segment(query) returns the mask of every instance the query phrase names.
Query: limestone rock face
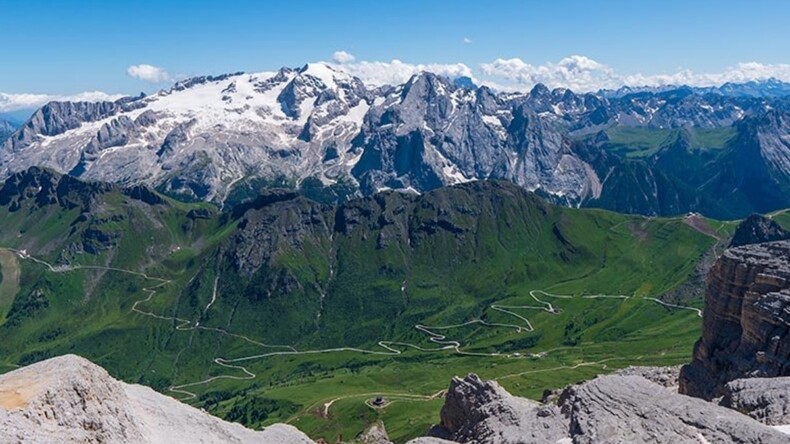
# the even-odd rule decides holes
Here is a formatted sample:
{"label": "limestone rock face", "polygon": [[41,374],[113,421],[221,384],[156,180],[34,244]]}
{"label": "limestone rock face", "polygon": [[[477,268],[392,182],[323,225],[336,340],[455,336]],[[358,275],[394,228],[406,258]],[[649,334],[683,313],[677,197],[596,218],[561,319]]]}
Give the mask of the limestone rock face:
{"label": "limestone rock face", "polygon": [[790,424],[790,377],[779,377],[777,378],[757,378],[741,379],[730,382],[724,388],[725,392],[721,404],[725,406],[741,412],[768,425],[783,425]]}
{"label": "limestone rock face", "polygon": [[[567,388],[555,403],[541,404],[522,398],[512,396],[494,381],[484,381],[472,374],[463,379],[456,378],[451,382],[441,414],[441,424],[432,430],[433,440],[425,439],[413,441],[409,444],[440,444],[446,439],[462,443],[489,444],[571,443],[576,444],[609,443],[749,443],[787,443],[790,438],[776,430],[736,411],[699,399],[681,395],[668,388],[677,370],[670,368],[666,371],[630,369],[630,374],[617,374],[599,377],[591,381]],[[663,384],[653,383],[638,374],[641,370],[648,376],[665,375],[657,379]]]}
{"label": "limestone rock face", "polygon": [[726,251],[714,266],[709,274],[705,302],[702,337],[695,346],[693,363],[682,368],[680,380],[680,392],[709,400],[723,395],[726,382],[745,377],[773,377],[790,375],[790,240],[734,248]]}
{"label": "limestone rock face", "polygon": [[254,431],[237,424],[229,423],[142,386],[126,384],[111,378],[105,370],[78,356],[67,355],[40,362],[0,376],[0,443],[66,444],[75,443],[106,443],[129,444],[221,443],[315,444],[308,437],[291,426],[279,424],[268,427],[262,431]]}
{"label": "limestone rock face", "polygon": [[788,437],[739,413],[702,400],[677,394],[638,376],[621,376],[611,375],[598,378],[590,382],[569,388],[564,397],[563,409],[570,412],[570,432],[573,444],[614,443],[690,443],[709,442],[724,443],[728,442],[751,443],[788,443]]}
{"label": "limestone rock face", "polygon": [[456,441],[463,442],[519,443],[530,442],[540,443],[557,441],[567,436],[567,425],[565,419],[557,406],[545,406],[526,399],[512,396],[494,381],[482,381],[477,375],[471,374],[464,379],[454,378],[448,390],[445,403],[441,411],[441,426],[450,438]]}
{"label": "limestone rock face", "polygon": [[656,384],[669,388],[676,388],[678,385],[680,366],[662,367],[646,367],[634,366],[623,369],[616,372],[613,374],[625,376],[640,376]]}

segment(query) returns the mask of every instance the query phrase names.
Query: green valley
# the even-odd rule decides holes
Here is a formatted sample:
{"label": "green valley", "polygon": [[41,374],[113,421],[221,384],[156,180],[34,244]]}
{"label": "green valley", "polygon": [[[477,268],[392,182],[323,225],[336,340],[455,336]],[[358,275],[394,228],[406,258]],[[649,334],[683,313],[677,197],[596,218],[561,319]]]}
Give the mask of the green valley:
{"label": "green valley", "polygon": [[[270,190],[225,212],[205,203],[181,203],[146,189],[83,182],[38,168],[12,176],[0,190],[0,265],[4,279],[0,283],[0,352],[4,372],[57,354],[74,353],[88,357],[124,381],[141,383],[222,417],[254,427],[288,421],[315,438],[350,440],[380,418],[396,443],[421,435],[437,420],[448,378],[476,371],[484,379],[496,379],[513,394],[539,399],[543,392],[630,365],[668,365],[686,362],[700,330],[701,299],[678,290],[696,273],[701,260],[722,247],[736,225],[696,217],[652,218],[554,206],[509,182],[473,182],[416,195],[388,191],[335,206],[315,202],[290,191]],[[390,402],[380,409],[365,402],[380,396]],[[790,221],[782,213],[774,218],[783,225]],[[673,289],[673,299],[661,299]]]}

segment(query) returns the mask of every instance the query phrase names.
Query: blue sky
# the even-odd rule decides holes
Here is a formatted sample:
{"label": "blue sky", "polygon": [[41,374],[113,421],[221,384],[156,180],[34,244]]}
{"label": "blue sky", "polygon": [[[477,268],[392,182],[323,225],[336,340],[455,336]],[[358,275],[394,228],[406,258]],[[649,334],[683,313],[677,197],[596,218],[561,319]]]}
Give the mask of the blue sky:
{"label": "blue sky", "polygon": [[[333,52],[343,50],[354,55],[357,62],[401,60],[405,63],[463,63],[476,75],[504,83],[531,83],[542,65],[555,64],[569,55],[583,55],[621,76],[668,74],[684,69],[699,73],[719,73],[744,61],[779,66],[779,73],[790,61],[790,1],[562,1],[327,1],[174,1],[0,0],[0,26],[4,38],[0,50],[0,93],[74,94],[84,91],[127,93],[159,89],[176,78],[201,74],[273,70],[283,66],[298,66],[310,61],[331,60]],[[149,64],[169,73],[166,81],[152,83],[127,75],[130,65]],[[488,76],[481,72],[481,65],[515,57],[528,66],[508,64],[490,67]]]}

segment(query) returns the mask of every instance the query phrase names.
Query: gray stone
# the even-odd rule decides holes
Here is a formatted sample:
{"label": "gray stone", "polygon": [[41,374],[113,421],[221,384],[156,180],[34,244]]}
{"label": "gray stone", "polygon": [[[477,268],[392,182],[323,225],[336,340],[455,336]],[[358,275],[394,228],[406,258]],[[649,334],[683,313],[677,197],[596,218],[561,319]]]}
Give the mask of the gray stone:
{"label": "gray stone", "polygon": [[66,355],[34,364],[0,376],[0,442],[49,444],[92,443],[137,444],[153,443],[259,443],[282,444],[315,444],[308,437],[289,425],[276,424],[259,431],[249,430],[238,424],[226,422],[143,386],[126,384],[112,378],[101,368],[78,356]]}
{"label": "gray stone", "polygon": [[790,424],[790,377],[778,377],[774,378],[758,378],[740,379],[727,383],[724,389],[724,394],[721,405],[734,409],[768,425],[785,425]]}

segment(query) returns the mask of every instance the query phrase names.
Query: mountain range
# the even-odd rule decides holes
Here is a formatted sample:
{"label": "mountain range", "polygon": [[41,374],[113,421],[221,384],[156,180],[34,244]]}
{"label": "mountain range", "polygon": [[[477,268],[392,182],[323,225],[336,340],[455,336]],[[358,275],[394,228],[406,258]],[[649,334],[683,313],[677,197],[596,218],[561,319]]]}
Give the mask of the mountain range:
{"label": "mountain range", "polygon": [[775,94],[751,94],[754,85],[724,85],[716,91],[683,87],[667,90],[593,94],[535,86],[528,94],[504,93],[428,73],[417,74],[403,85],[368,87],[358,78],[321,63],[275,72],[198,77],[183,81],[153,95],[122,98],[115,102],[91,103],[51,102],[40,109],[1,146],[0,174],[5,177],[33,166],[46,167],[84,179],[131,185],[146,184],[180,200],[207,201],[235,206],[264,187],[286,186],[332,202],[389,189],[420,193],[448,185],[483,179],[508,180],[562,205],[596,207],[648,215],[670,215],[696,211],[716,218],[734,218],[790,206],[790,103],[780,82],[771,89]]}

